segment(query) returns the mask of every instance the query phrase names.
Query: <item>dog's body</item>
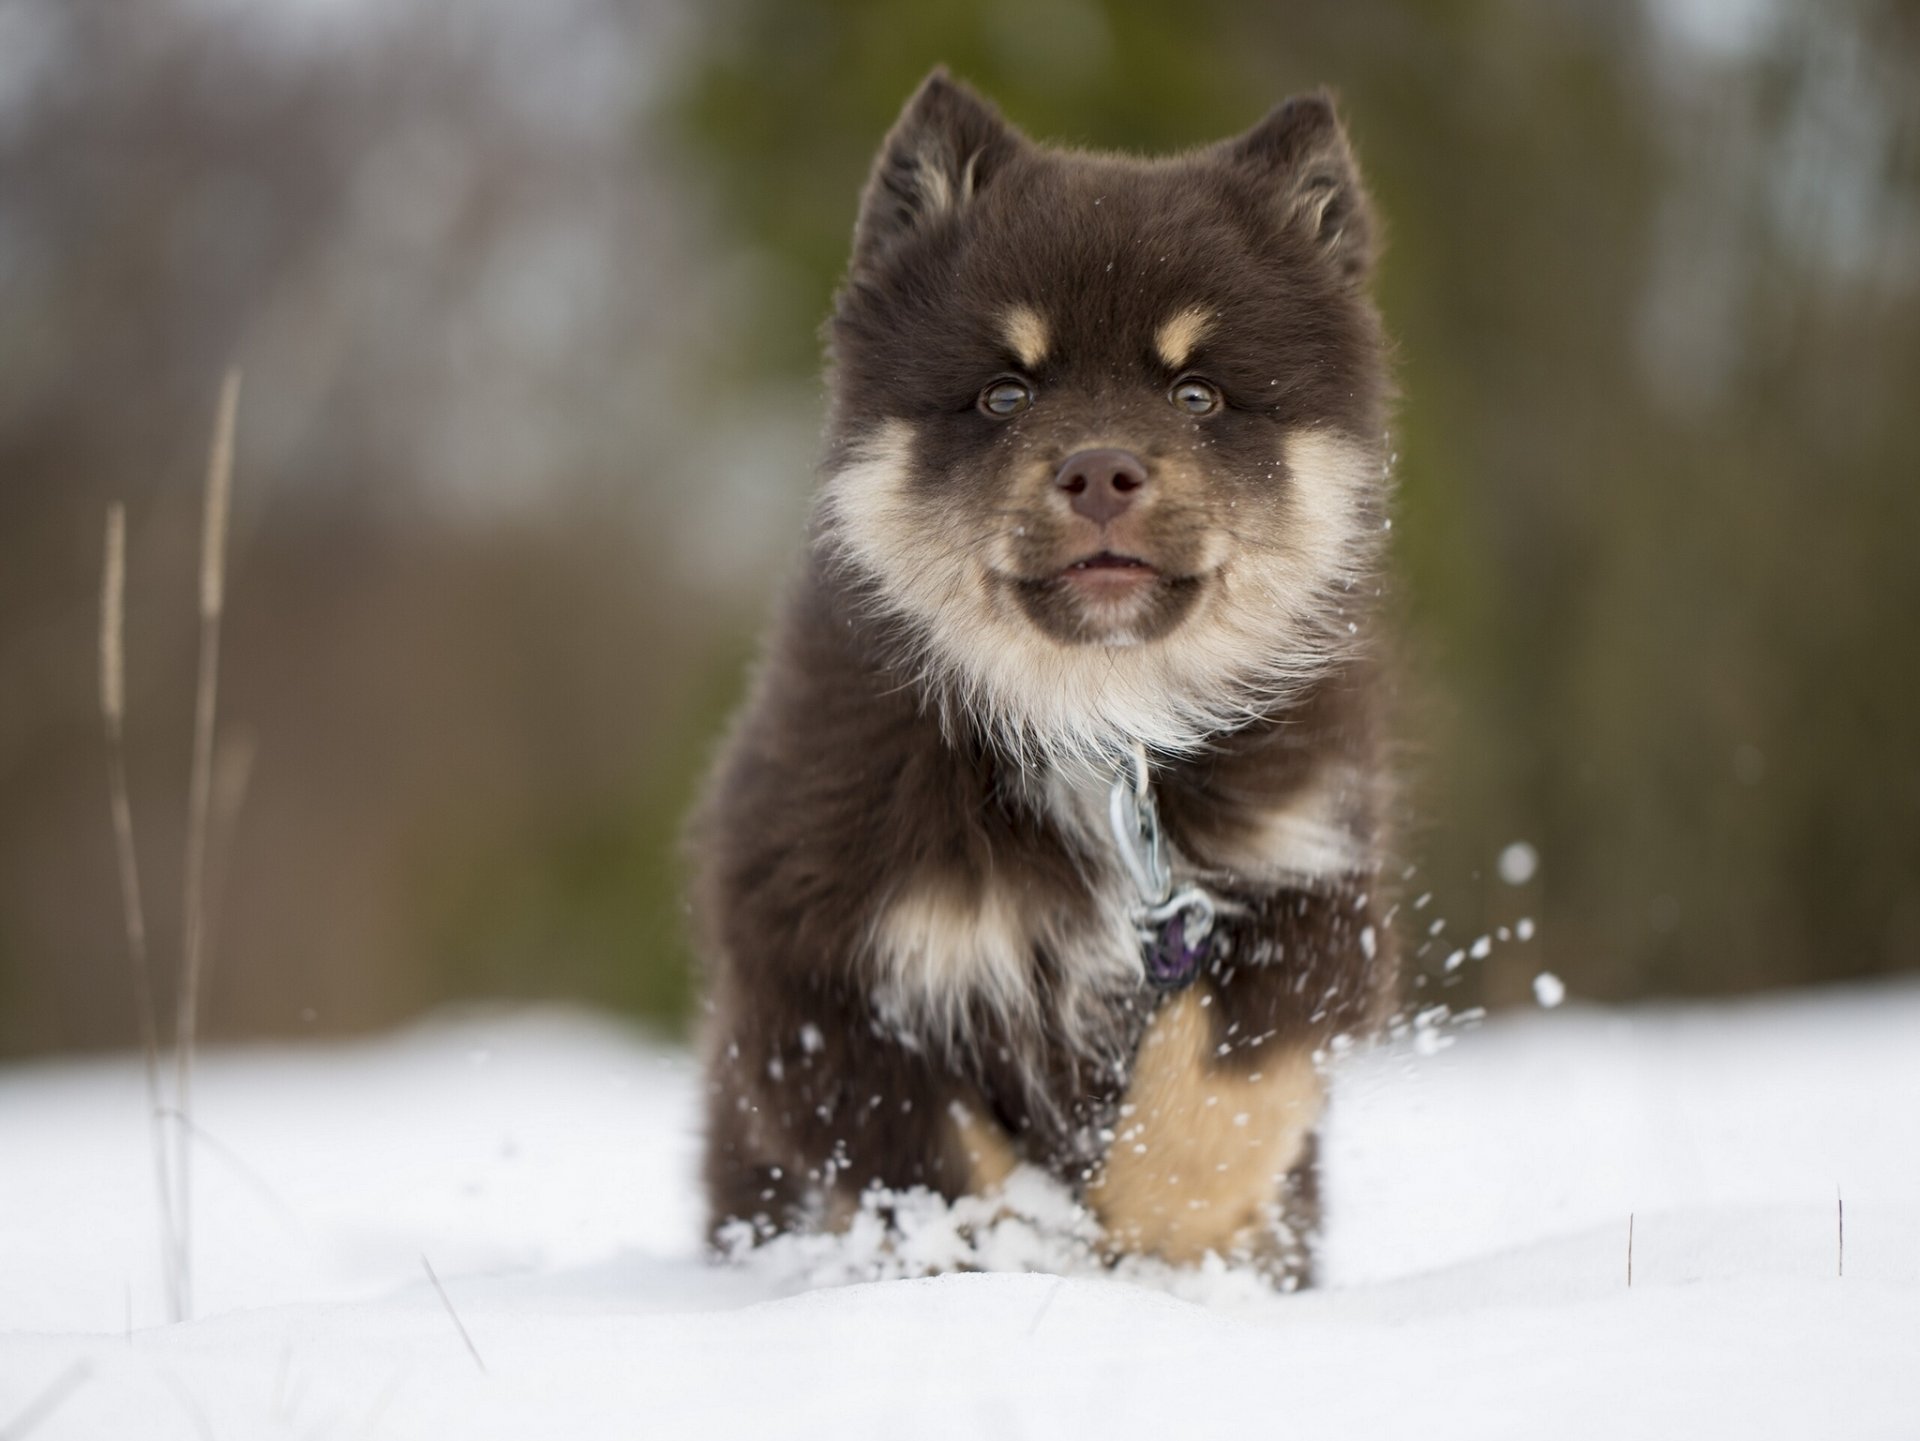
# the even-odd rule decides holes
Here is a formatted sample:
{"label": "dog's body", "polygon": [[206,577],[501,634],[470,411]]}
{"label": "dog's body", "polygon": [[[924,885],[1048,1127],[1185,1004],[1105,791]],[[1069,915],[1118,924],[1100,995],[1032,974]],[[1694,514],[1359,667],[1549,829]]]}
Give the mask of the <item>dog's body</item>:
{"label": "dog's body", "polygon": [[[986,1193],[1022,1160],[1049,1170],[1085,1199],[1113,1249],[1191,1262],[1209,1251],[1250,1258],[1289,1285],[1307,1271],[1324,1048],[1378,1025],[1395,966],[1378,884],[1384,790],[1371,624],[1386,497],[1384,344],[1365,286],[1372,255],[1371,219],[1343,135],[1324,99],[1290,101],[1245,137],[1183,157],[1143,160],[1048,150],[1025,141],[973,94],[936,73],[909,104],[875,165],[832,323],[833,412],[810,554],[702,812],[698,911],[710,987],[708,1186],[713,1224],[747,1223],[757,1235],[842,1222],[868,1187]],[[1175,887],[1197,887],[1214,918],[1202,944],[1154,919],[1120,832],[1157,809]],[[1156,938],[1185,960],[1164,989],[1147,980]]]}

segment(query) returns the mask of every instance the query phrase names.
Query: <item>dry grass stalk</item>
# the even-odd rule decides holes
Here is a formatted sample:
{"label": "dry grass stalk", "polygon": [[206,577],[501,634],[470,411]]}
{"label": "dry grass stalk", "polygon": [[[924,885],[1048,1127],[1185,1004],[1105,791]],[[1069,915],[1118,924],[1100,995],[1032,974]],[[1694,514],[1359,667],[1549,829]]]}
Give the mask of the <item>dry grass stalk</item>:
{"label": "dry grass stalk", "polygon": [[1027,1330],[1027,1337],[1034,1336],[1060,1294],[1065,1289],[1066,1277],[1055,1277],[1055,1283],[1049,1290],[1041,1305],[1034,1315]]}
{"label": "dry grass stalk", "polygon": [[22,1441],[42,1424],[76,1391],[88,1380],[92,1373],[91,1364],[84,1359],[73,1363],[44,1390],[30,1402],[24,1411],[0,1428],[0,1441]]}
{"label": "dry grass stalk", "polygon": [[483,1374],[490,1374],[487,1367],[453,1305],[449,1296],[424,1253],[420,1257],[426,1274],[476,1365]]}
{"label": "dry grass stalk", "polygon": [[164,1288],[171,1319],[180,1320],[184,1313],[178,1272],[179,1250],[173,1212],[170,1159],[161,1084],[159,1033],[133,827],[124,738],[125,708],[124,621],[125,571],[125,509],[117,502],[107,512],[99,646],[101,705],[108,743],[110,800],[125,929],[134,982],[135,1006],[141,1035],[150,1118],[151,1143],[161,1231]]}
{"label": "dry grass stalk", "polygon": [[207,866],[207,928],[202,942],[205,961],[202,989],[220,953],[219,938],[239,819],[250,786],[257,749],[256,737],[244,730],[223,739],[216,753],[213,776],[209,852]]}
{"label": "dry grass stalk", "polygon": [[301,1228],[298,1214],[286,1198],[233,1148],[193,1120],[171,1110],[166,1113],[169,1120],[186,1130],[196,1145],[205,1148],[256,1195],[290,1233],[299,1233]]}
{"label": "dry grass stalk", "polygon": [[1626,1265],[1626,1284],[1629,1289],[1632,1285],[1633,1264],[1634,1215],[1630,1212],[1627,1242]]}
{"label": "dry grass stalk", "polygon": [[125,505],[117,502],[109,507],[106,520],[99,649],[100,655],[100,686],[102,713],[111,736],[117,738],[124,725],[125,705],[124,668]]}
{"label": "dry grass stalk", "polygon": [[1836,1190],[1837,1224],[1837,1278],[1844,1278],[1844,1199],[1837,1185]]}
{"label": "dry grass stalk", "polygon": [[397,1369],[377,1396],[360,1423],[359,1432],[363,1435],[371,1435],[375,1433],[377,1425],[398,1395],[403,1384],[410,1373],[405,1367]]}
{"label": "dry grass stalk", "polygon": [[174,1395],[182,1410],[191,1422],[203,1441],[217,1441],[216,1435],[203,1405],[182,1379],[170,1368],[163,1365],[157,1370],[160,1378]]}
{"label": "dry grass stalk", "polygon": [[212,801],[221,622],[224,607],[226,538],[230,508],[234,441],[241,376],[237,369],[229,369],[222,385],[206,475],[200,574],[200,640],[183,901],[182,969],[177,998],[175,1037],[175,1102],[182,1123],[176,1151],[177,1265],[183,1313],[191,1315],[192,1177],[191,1156],[192,1078],[207,934],[207,867]]}
{"label": "dry grass stalk", "polygon": [[276,1371],[270,1407],[270,1417],[284,1425],[290,1425],[293,1415],[286,1405],[289,1395],[287,1387],[292,1356],[292,1344],[290,1339],[283,1338]]}

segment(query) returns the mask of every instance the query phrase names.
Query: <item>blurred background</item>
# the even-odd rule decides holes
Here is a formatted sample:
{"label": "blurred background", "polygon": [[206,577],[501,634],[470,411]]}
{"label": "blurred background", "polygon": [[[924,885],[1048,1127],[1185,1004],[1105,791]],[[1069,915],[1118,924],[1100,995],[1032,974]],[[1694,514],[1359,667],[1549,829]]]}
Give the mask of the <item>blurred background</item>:
{"label": "blurred background", "polygon": [[[129,736],[134,810],[161,973],[176,963],[192,699],[200,485],[221,370],[243,365],[214,872],[219,911],[205,1030],[213,1040],[359,1031],[459,998],[568,997],[683,1029],[692,1002],[676,834],[801,533],[821,414],[817,339],[871,151],[922,72],[944,60],[1036,136],[1105,147],[1172,149],[1238,132],[1291,91],[1335,85],[1391,232],[1380,285],[1406,393],[1399,429],[1403,764],[1412,780],[1406,883],[1426,984],[1460,1003],[1512,1004],[1545,967],[1590,999],[1722,994],[1910,970],[1920,955],[1920,7],[1891,0],[1493,0],[1480,4],[871,0],[141,0],[0,0],[0,1056],[128,1044],[136,1033],[113,862],[94,650],[103,512],[129,504]],[[1448,973],[1449,954],[1525,916],[1538,928]]]}

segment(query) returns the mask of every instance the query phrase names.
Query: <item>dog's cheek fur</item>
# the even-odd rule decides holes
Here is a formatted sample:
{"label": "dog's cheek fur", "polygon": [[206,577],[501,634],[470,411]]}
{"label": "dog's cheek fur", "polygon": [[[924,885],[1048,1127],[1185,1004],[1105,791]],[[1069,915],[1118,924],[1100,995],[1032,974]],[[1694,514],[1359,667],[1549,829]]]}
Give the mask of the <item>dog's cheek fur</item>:
{"label": "dog's cheek fur", "polygon": [[820,530],[876,625],[889,631],[904,671],[949,716],[977,721],[1011,753],[1038,762],[1110,753],[1116,741],[1182,754],[1284,702],[1356,650],[1362,637],[1350,617],[1364,609],[1378,547],[1382,467],[1377,448],[1324,428],[1285,433],[1274,465],[1284,476],[1283,500],[1252,493],[1219,526],[1239,531],[1221,571],[1207,580],[1194,612],[1171,635],[1126,646],[1065,645],[1046,634],[988,582],[988,561],[999,554],[992,518],[998,494],[943,492],[918,471],[914,426],[898,419],[879,424],[827,481]]}

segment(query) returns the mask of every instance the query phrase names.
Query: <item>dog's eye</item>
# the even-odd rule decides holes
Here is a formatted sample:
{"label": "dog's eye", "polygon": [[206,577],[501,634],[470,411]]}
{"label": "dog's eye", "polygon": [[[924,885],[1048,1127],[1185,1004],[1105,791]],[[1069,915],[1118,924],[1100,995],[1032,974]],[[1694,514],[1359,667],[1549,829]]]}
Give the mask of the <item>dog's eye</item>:
{"label": "dog's eye", "polygon": [[1221,396],[1217,389],[1205,381],[1192,377],[1186,377],[1176,382],[1169,391],[1168,399],[1175,407],[1191,415],[1200,416],[1210,414],[1221,405]]}
{"label": "dog's eye", "polygon": [[996,418],[1010,417],[1028,408],[1033,402],[1032,390],[1023,382],[1008,378],[1003,378],[992,383],[981,392],[977,404],[983,413]]}

